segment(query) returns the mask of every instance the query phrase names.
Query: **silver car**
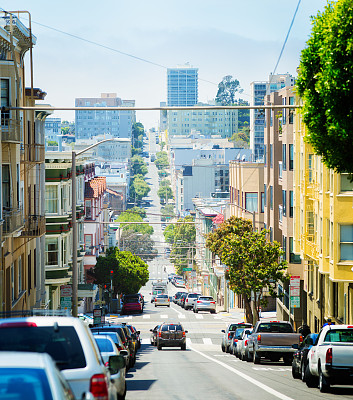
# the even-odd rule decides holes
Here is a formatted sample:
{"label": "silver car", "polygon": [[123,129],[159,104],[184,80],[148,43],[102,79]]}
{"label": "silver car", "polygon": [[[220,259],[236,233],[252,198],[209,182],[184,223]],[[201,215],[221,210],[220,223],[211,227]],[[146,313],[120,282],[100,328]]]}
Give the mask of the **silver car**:
{"label": "silver car", "polygon": [[238,351],[238,357],[243,361],[251,361],[251,359],[249,353],[249,337],[252,333],[254,331],[251,329],[245,329],[243,332]]}
{"label": "silver car", "polygon": [[198,301],[196,300],[202,295],[198,293],[188,293],[185,300],[184,307],[185,310],[190,309],[192,309],[194,306],[194,302]]}
{"label": "silver car", "polygon": [[[110,336],[106,335],[98,334],[100,335],[94,335],[95,340],[97,344],[104,362],[107,367],[109,366],[109,356],[115,356],[119,355],[124,356],[119,351],[116,346],[113,340]],[[125,367],[114,372],[116,373],[111,373],[111,380],[116,388],[117,394],[118,394],[117,399],[121,400],[125,399],[126,393],[126,383],[125,379],[126,369]],[[124,358],[124,363],[126,363],[125,360]]]}
{"label": "silver car", "polygon": [[212,297],[208,296],[200,296],[194,303],[193,310],[196,314],[200,311],[210,311],[210,313],[216,313],[216,305],[215,301]]}
{"label": "silver car", "polygon": [[251,329],[253,324],[240,322],[241,323],[230,323],[227,328],[228,329],[224,330],[220,331],[224,333],[224,334],[221,345],[222,351],[225,352],[229,353],[231,341],[234,335],[235,330],[238,328],[246,328]]}
{"label": "silver car", "polygon": [[170,300],[168,295],[166,294],[161,294],[156,296],[154,301],[155,307],[160,306],[165,306],[170,307]]}

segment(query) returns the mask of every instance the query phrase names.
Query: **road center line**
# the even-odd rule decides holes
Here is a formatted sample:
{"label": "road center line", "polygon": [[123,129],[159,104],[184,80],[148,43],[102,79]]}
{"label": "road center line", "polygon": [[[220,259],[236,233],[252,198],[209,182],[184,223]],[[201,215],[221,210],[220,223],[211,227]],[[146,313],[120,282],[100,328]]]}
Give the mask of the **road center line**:
{"label": "road center line", "polygon": [[199,351],[194,349],[190,344],[190,342],[186,343],[190,349],[195,352],[207,359],[216,363],[222,366],[232,372],[262,389],[274,396],[282,400],[293,400],[293,399],[260,382],[246,374],[228,365],[221,361],[215,359]]}

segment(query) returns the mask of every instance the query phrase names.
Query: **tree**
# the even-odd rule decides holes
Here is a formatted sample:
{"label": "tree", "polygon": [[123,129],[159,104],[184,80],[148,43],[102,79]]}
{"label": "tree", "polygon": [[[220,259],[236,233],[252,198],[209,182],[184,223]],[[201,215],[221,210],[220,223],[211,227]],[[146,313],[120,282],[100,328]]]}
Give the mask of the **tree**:
{"label": "tree", "polygon": [[48,146],[58,146],[58,142],[57,141],[53,141],[49,140],[47,143]]}
{"label": "tree", "polygon": [[87,272],[94,279],[96,283],[101,285],[110,283],[111,276],[110,271],[113,271],[112,280],[114,292],[112,297],[116,297],[117,294],[127,294],[138,293],[141,287],[147,283],[149,276],[148,265],[139,257],[134,255],[128,251],[120,251],[116,248],[109,248],[105,257],[98,256],[96,265]]}
{"label": "tree", "polygon": [[196,230],[194,224],[187,224],[181,222],[192,222],[195,220],[190,216],[178,220],[179,224],[169,225],[175,227],[167,229],[169,234],[173,229],[173,235],[172,248],[170,258],[173,263],[178,274],[183,274],[183,268],[188,267],[189,262],[191,262],[195,254],[195,248]]}
{"label": "tree", "polygon": [[148,170],[146,163],[144,161],[141,156],[137,155],[135,155],[130,159],[131,167],[131,168],[133,175],[140,175],[144,176],[147,174]]}
{"label": "tree", "polygon": [[352,82],[353,70],[353,5],[351,0],[338,0],[334,2],[329,2],[324,11],[312,19],[313,23],[312,33],[307,43],[307,47],[302,51],[299,69],[299,74],[296,86],[299,94],[303,100],[303,106],[302,113],[304,122],[307,128],[306,139],[312,146],[315,152],[322,157],[323,164],[337,172],[353,172],[352,156],[353,152],[353,86]]}
{"label": "tree", "polygon": [[237,92],[241,93],[242,91],[238,80],[232,78],[234,77],[230,75],[226,75],[228,76],[223,77],[222,81],[218,84],[218,89],[216,97],[216,101],[218,104],[225,105],[233,105],[235,102],[235,95]]}
{"label": "tree", "polygon": [[168,199],[173,199],[173,195],[171,187],[167,185],[162,185],[164,186],[160,186],[157,192],[157,193],[160,198],[160,202],[163,203],[165,202],[167,204]]}
{"label": "tree", "polygon": [[161,208],[161,220],[163,221],[173,219],[171,218],[175,217],[174,209],[174,205],[170,204],[168,204]]}
{"label": "tree", "polygon": [[135,206],[127,210],[128,213],[131,213],[139,215],[143,218],[146,218],[147,214],[146,215],[146,210],[144,208]]}
{"label": "tree", "polygon": [[241,148],[249,148],[250,144],[250,129],[248,125],[245,125],[242,129],[241,131],[234,133],[230,139],[229,140],[235,143],[235,146]]}
{"label": "tree", "polygon": [[[260,232],[254,232],[251,221],[240,218],[232,217],[219,225],[218,229],[208,234],[206,240],[206,247],[216,254],[220,259],[228,268],[225,278],[229,279],[230,287],[235,293],[242,295],[244,302],[247,322],[255,323],[258,319],[258,312],[260,304],[265,301],[262,296],[263,290],[267,289],[272,297],[277,297],[276,288],[277,282],[280,280],[284,281],[288,279],[285,274],[287,267],[287,263],[282,257],[284,253],[277,241],[271,242],[267,239],[268,230],[264,230]],[[254,295],[254,309],[251,308],[251,296]]]}
{"label": "tree", "polygon": [[157,168],[160,170],[167,168],[169,165],[168,157],[166,152],[162,151],[156,153],[156,159],[154,162]]}
{"label": "tree", "polygon": [[[154,231],[152,226],[148,224],[132,224],[132,222],[143,222],[143,218],[138,214],[133,212],[129,212],[129,209],[128,211],[122,212],[116,220],[116,222],[120,223],[120,228],[121,226],[123,230],[130,230],[143,234],[147,234],[152,235]],[[130,222],[130,224],[124,224],[124,222]]]}
{"label": "tree", "polygon": [[175,231],[174,233],[175,227],[177,225],[171,224],[169,224],[165,229],[163,232],[163,234],[167,243],[172,244],[174,243],[174,239]]}
{"label": "tree", "polygon": [[134,148],[141,148],[143,147],[143,143],[144,127],[142,123],[138,122],[137,122],[133,124],[132,129],[132,133],[133,143],[132,143]]}
{"label": "tree", "polygon": [[124,229],[121,235],[120,240],[121,248],[126,251],[129,251],[134,254],[137,254],[142,260],[147,261],[153,260],[158,254],[158,251],[154,247],[155,242],[151,239],[150,234],[145,233],[145,234],[138,233],[134,230],[130,228],[126,230]]}
{"label": "tree", "polygon": [[147,196],[151,189],[150,188],[143,178],[142,175],[136,175],[133,179],[131,184],[130,187],[130,198],[138,200],[142,200],[142,198]]}

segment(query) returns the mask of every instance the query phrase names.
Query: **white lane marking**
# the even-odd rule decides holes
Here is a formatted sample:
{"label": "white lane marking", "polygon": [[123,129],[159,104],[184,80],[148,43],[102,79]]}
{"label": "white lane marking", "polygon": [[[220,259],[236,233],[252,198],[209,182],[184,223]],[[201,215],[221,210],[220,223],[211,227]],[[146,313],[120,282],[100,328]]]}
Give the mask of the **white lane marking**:
{"label": "white lane marking", "polygon": [[177,314],[178,312],[178,318],[181,319],[185,319],[185,315],[180,313],[181,312],[177,309],[173,307],[175,306],[171,306],[170,309],[176,312]]}
{"label": "white lane marking", "polygon": [[150,344],[150,339],[148,338],[142,338],[141,344]]}
{"label": "white lane marking", "polygon": [[203,319],[203,315],[195,314],[196,319]]}
{"label": "white lane marking", "polygon": [[164,319],[168,319],[168,315],[164,314],[162,314],[161,313],[160,318]]}
{"label": "white lane marking", "polygon": [[179,314],[178,317],[180,319],[185,319],[185,315],[183,314]]}
{"label": "white lane marking", "polygon": [[255,370],[268,371],[290,371],[293,369],[289,368],[279,368],[263,367],[253,367],[251,368]]}
{"label": "white lane marking", "polygon": [[212,345],[212,341],[211,338],[203,338],[203,343],[206,345]]}
{"label": "white lane marking", "polygon": [[191,346],[191,339],[190,338],[186,338],[186,344],[187,346]]}
{"label": "white lane marking", "polygon": [[278,398],[282,400],[295,400],[291,398],[262,383],[248,375],[228,365],[221,361],[215,359],[193,348],[192,347],[188,342],[186,339],[186,343],[189,348],[193,351],[197,353],[205,358],[218,364],[225,368],[234,373],[265,391]]}
{"label": "white lane marking", "polygon": [[132,319],[132,316],[121,316],[123,317],[119,317],[119,319],[130,320]]}
{"label": "white lane marking", "polygon": [[143,315],[143,319],[150,319],[150,315]]}

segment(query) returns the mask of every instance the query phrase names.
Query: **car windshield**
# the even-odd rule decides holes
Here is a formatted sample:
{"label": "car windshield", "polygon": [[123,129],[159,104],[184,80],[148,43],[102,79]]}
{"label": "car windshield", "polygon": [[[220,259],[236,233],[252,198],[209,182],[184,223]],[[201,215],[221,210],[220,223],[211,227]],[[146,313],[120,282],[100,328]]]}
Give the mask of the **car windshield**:
{"label": "car windshield", "polygon": [[181,325],[163,325],[161,330],[164,331],[182,331],[182,329]]}
{"label": "car windshield", "polygon": [[327,342],[341,342],[352,343],[353,341],[353,329],[333,329],[329,331],[326,334],[324,341]]}
{"label": "car windshield", "polygon": [[113,348],[112,344],[109,340],[105,338],[95,337],[95,339],[98,345],[100,351],[103,352],[113,352],[114,349]]}
{"label": "car windshield", "polygon": [[244,328],[240,328],[236,329],[236,330],[234,334],[234,338],[239,339],[241,339],[243,331],[246,329]]}
{"label": "car windshield", "polygon": [[33,326],[17,327],[12,327],[0,328],[0,351],[19,351],[47,353],[55,360],[59,369],[73,369],[86,367],[86,361],[81,343],[73,326],[59,326],[55,328],[52,326]]}
{"label": "car windshield", "polygon": [[198,301],[199,300],[202,301],[200,300],[207,301],[213,301],[213,298],[211,297],[199,297]]}
{"label": "car windshield", "polygon": [[158,294],[157,299],[167,299],[168,297],[168,295],[159,295]]}
{"label": "car windshield", "polygon": [[197,294],[190,294],[189,293],[188,298],[196,298],[200,296]]}
{"label": "car windshield", "polygon": [[258,332],[269,333],[293,333],[293,329],[291,325],[286,323],[261,323],[258,328]]}
{"label": "car windshield", "polygon": [[44,370],[35,368],[0,368],[0,388],[4,388],[1,391],[1,398],[5,400],[7,399],[11,400],[24,399],[47,400],[51,400],[53,399],[48,380]]}
{"label": "car windshield", "polygon": [[126,303],[139,303],[139,299],[137,298],[127,298],[123,301]]}
{"label": "car windshield", "polygon": [[240,323],[235,323],[237,324],[230,324],[228,330],[229,331],[234,331],[238,328],[249,328],[253,326],[250,324],[242,323],[244,324]]}
{"label": "car windshield", "polygon": [[123,343],[124,342],[126,341],[126,337],[124,332],[122,328],[114,327],[108,327],[104,328],[94,328],[90,330],[94,333],[97,332],[103,333],[111,331],[116,332],[119,336]]}

